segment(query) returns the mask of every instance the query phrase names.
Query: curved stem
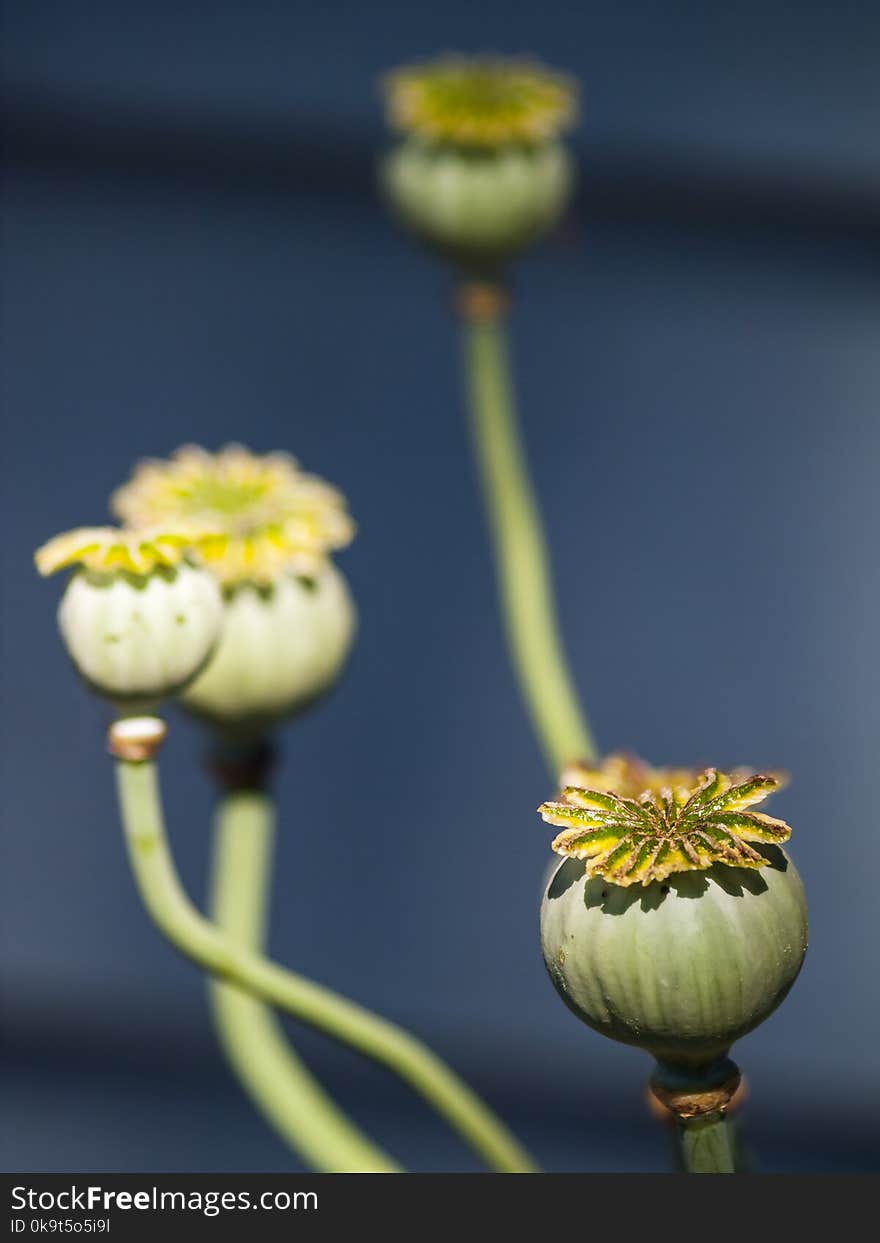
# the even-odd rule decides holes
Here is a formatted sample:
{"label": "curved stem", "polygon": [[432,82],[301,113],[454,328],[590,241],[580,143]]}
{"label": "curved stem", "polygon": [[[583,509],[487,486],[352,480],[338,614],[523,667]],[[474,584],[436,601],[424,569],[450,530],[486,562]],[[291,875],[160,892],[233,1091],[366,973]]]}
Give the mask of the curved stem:
{"label": "curved stem", "polygon": [[[224,1052],[255,1105],[285,1140],[314,1169],[320,1172],[391,1173],[402,1168],[354,1125],[315,1080],[291,1046],[274,1011],[233,985],[213,979],[208,988],[216,1028]],[[260,954],[265,940],[265,913],[274,841],[274,809],[270,795],[258,790],[235,790],[223,796],[216,815],[212,910],[215,923],[240,947]]]}
{"label": "curved stem", "polygon": [[717,1114],[708,1117],[677,1122],[676,1135],[682,1168],[685,1173],[736,1173],[736,1166],[734,1149],[729,1125],[723,1114]]}
{"label": "curved stem", "polygon": [[496,315],[467,319],[464,330],[465,365],[470,401],[473,436],[495,553],[499,591],[507,638],[516,674],[535,729],[554,778],[572,758],[595,759],[596,749],[591,730],[579,704],[560,638],[546,545],[516,421],[504,330]]}
{"label": "curved stem", "polygon": [[169,851],[162,814],[156,766],[151,760],[116,760],[118,790],[130,862],[144,906],[160,930],[184,954],[206,970],[351,1047],[392,1070],[428,1101],[491,1167],[502,1172],[530,1172],[536,1167],[509,1131],[455,1073],[419,1041],[400,1028],[327,989],[236,944],[199,913],[184,892]]}

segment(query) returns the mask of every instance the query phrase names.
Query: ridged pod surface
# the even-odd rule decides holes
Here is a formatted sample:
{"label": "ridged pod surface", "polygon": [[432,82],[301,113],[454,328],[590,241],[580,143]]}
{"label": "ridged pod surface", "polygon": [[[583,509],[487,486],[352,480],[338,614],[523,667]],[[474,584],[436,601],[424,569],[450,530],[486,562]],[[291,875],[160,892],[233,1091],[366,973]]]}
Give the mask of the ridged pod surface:
{"label": "ridged pod surface", "polygon": [[69,654],[80,674],[92,688],[123,706],[154,702],[178,692],[206,663],[218,639],[223,615],[221,595],[213,577],[184,563],[140,577],[127,572],[97,573],[82,568],[73,574],[64,592],[58,611],[59,626]]}
{"label": "ridged pod surface", "polygon": [[209,665],[181,696],[184,706],[230,735],[245,737],[263,732],[268,726],[306,706],[330,686],[338,676],[350,649],[356,623],[355,610],[343,576],[328,562],[316,576],[308,581],[288,575],[279,577],[271,587],[263,588],[245,583],[229,590],[225,598],[225,619],[222,638]]}
{"label": "ridged pod surface", "polygon": [[599,877],[587,878],[582,861],[564,858],[546,884],[541,910],[541,932],[544,960],[552,981],[568,1007],[589,1026],[610,1038],[645,1049],[666,1064],[703,1067],[723,1057],[733,1042],[761,1023],[782,1001],[800,971],[807,945],[807,912],[801,880],[787,855],[777,847],[763,847],[771,863],[757,871],[718,864],[704,872],[679,873],[663,884],[621,887]]}
{"label": "ridged pod surface", "polygon": [[382,174],[387,196],[404,221],[423,239],[450,256],[463,262],[505,258],[519,251],[556,224],[568,199],[573,176],[570,156],[561,144],[551,142],[533,147],[512,146],[493,151],[465,151],[407,139],[385,157]]}

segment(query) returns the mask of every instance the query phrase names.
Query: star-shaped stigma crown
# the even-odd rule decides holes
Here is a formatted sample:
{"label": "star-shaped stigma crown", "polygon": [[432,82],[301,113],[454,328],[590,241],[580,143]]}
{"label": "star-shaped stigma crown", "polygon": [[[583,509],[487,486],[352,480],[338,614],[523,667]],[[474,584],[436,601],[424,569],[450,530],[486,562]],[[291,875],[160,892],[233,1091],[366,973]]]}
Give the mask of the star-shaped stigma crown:
{"label": "star-shaped stigma crown", "polygon": [[544,802],[538,810],[545,822],[563,829],[551,845],[557,854],[584,860],[587,874],[601,876],[623,887],[639,883],[645,886],[679,872],[707,869],[718,863],[734,867],[761,868],[769,862],[750,842],[780,844],[789,838],[791,830],[785,822],[748,809],[761,802],[780,786],[779,777],[757,774],[735,783],[733,777],[710,767],[701,776],[697,784],[671,786],[657,790],[646,789],[637,797],[625,797],[609,791],[565,786],[559,800]]}
{"label": "star-shaped stigma crown", "polygon": [[195,445],[181,447],[168,459],[140,462],[129,481],[114,493],[110,507],[132,528],[164,524],[221,533],[224,538],[200,549],[202,562],[226,587],[247,582],[269,587],[281,574],[290,573],[308,577],[320,571],[330,553],[349,544],[355,532],[342,493],[322,479],[302,471],[297,461],[285,453],[254,454],[241,445],[231,444],[213,454]]}

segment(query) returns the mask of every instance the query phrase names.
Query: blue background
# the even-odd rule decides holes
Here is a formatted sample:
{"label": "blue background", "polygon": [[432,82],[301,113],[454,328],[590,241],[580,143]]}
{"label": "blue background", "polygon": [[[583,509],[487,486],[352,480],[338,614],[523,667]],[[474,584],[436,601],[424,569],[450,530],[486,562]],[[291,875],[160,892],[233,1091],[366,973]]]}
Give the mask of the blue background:
{"label": "blue background", "polygon": [[[548,836],[531,809],[549,792],[501,643],[488,551],[464,427],[448,275],[392,229],[374,192],[373,162],[384,141],[375,78],[392,64],[449,49],[531,52],[582,77],[581,192],[565,228],[518,269],[514,334],[524,427],[551,540],[568,647],[604,748],[632,747],[657,762],[741,762],[789,768],[794,780],[772,809],[796,825],[792,850],[809,894],[813,940],[803,975],[781,1011],[737,1048],[752,1085],[748,1135],[765,1169],[875,1169],[880,999],[876,950],[878,693],[880,341],[880,9],[868,3],[687,3],[385,4],[83,0],[73,3],[6,3],[7,133],[4,272],[2,956],[6,1047],[2,1163],[7,1170],[286,1170],[293,1160],[244,1100],[213,1043],[200,976],[149,927],[126,870],[103,739],[104,711],[73,679],[53,626],[58,584],[35,579],[31,549],[60,529],[105,520],[105,498],[138,458],[191,442],[288,449],[347,491],[361,534],[341,561],[357,597],[362,628],[349,676],[334,698],[285,733],[281,831],[272,932],[275,955],[413,1028],[471,1078],[551,1169],[666,1169],[670,1156],[641,1102],[648,1059],[584,1030],[554,997],[538,954],[535,913]],[[472,1168],[471,1158],[388,1077],[308,1033],[294,1033],[322,1076],[412,1169]],[[173,841],[193,896],[204,898],[212,796],[194,726],[176,718],[162,769]]]}

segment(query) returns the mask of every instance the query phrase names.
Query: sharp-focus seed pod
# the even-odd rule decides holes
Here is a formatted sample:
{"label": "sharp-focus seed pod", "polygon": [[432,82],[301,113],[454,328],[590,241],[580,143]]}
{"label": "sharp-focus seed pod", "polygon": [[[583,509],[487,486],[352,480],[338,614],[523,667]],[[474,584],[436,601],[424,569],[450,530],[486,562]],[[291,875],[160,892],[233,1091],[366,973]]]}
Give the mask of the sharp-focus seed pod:
{"label": "sharp-focus seed pod", "polygon": [[182,695],[182,705],[223,732],[236,737],[259,736],[278,721],[307,707],[336,681],[349,653],[355,630],[355,610],[343,576],[328,562],[309,579],[280,575],[271,586],[261,587],[247,582],[226,590],[223,636],[215,654],[205,670]]}
{"label": "sharp-focus seed pod", "polygon": [[722,1060],[733,1042],[761,1023],[781,1003],[798,975],[807,947],[807,908],[799,873],[779,845],[791,835],[787,823],[751,809],[780,785],[779,775],[651,770],[633,761],[612,757],[586,778],[602,782],[591,789],[566,784],[558,799],[539,808],[544,820],[561,828],[552,848],[565,857],[546,883],[541,909],[542,952],[550,977],[567,1006],[589,1026],[613,1039],[645,1049],[666,1066],[706,1068]]}
{"label": "sharp-focus seed pod", "polygon": [[580,860],[562,859],[546,887],[541,908],[542,953],[552,981],[568,1007],[589,1026],[608,1037],[645,1049],[659,1060],[677,1065],[708,1065],[726,1054],[732,1043],[762,1022],[781,1003],[799,973],[807,946],[807,910],[800,878],[789,858],[777,847],[764,847],[772,861],[758,872],[717,864],[705,872],[679,874],[646,886],[620,887],[600,876],[588,877]]}
{"label": "sharp-focus seed pod", "polygon": [[221,593],[212,575],[186,561],[186,540],[178,536],[134,537],[110,528],[84,529],[58,537],[36,554],[42,574],[69,566],[74,570],[59,605],[58,620],[63,640],[75,667],[89,686],[127,711],[155,704],[181,690],[206,664],[219,638],[223,617]]}

